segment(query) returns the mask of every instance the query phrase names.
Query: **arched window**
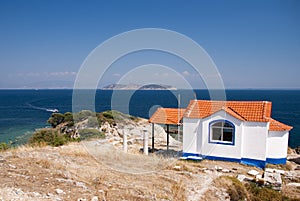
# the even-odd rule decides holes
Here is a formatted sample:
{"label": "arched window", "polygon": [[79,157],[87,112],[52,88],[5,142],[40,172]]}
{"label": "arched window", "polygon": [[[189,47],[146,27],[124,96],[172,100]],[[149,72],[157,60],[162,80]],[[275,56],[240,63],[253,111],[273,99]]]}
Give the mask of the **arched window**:
{"label": "arched window", "polygon": [[213,143],[232,144],[234,144],[234,136],[235,128],[233,124],[231,122],[223,120],[218,120],[220,121],[215,121],[210,124],[210,142]]}

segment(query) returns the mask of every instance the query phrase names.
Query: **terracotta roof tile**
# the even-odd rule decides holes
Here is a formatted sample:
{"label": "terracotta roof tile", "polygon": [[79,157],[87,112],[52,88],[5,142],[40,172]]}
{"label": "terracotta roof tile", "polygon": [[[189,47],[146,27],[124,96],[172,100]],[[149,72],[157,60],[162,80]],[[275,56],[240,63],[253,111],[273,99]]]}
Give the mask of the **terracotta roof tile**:
{"label": "terracotta roof tile", "polygon": [[[182,118],[185,111],[185,109],[171,108],[158,108],[155,112],[151,117],[149,120],[150,123],[167,124],[179,124],[179,123]],[[178,117],[179,115],[179,119]]]}
{"label": "terracotta roof tile", "polygon": [[234,117],[243,121],[262,122],[270,122],[270,130],[290,130],[293,128],[277,121],[271,118],[272,103],[267,101],[222,101],[200,100],[191,100],[185,112],[184,117],[191,118],[205,118],[221,110],[223,110]]}
{"label": "terracotta roof tile", "polygon": [[271,118],[270,118],[269,122],[270,122],[269,130],[272,131],[288,131],[292,129],[293,127],[286,125],[282,123]]}

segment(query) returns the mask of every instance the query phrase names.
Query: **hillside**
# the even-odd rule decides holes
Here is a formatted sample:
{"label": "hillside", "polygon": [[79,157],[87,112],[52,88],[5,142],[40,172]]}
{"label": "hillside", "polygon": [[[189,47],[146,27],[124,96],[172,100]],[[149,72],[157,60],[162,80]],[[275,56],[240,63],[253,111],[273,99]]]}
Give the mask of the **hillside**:
{"label": "hillside", "polygon": [[[140,119],[119,113],[106,112],[95,115],[101,124],[93,124],[92,118],[84,116],[90,112],[84,112],[77,116],[81,120],[74,124],[68,123],[64,122],[51,129],[55,134],[58,130],[62,132],[79,130],[91,126],[95,129],[104,133],[106,137],[95,135],[79,142],[69,142],[57,147],[48,146],[44,143],[40,143],[39,146],[28,145],[0,152],[0,200],[129,200],[231,200],[245,199],[250,200],[278,200],[295,198],[300,199],[300,190],[297,186],[300,181],[300,174],[295,163],[289,161],[287,166],[275,167],[283,170],[281,176],[283,180],[282,191],[276,191],[269,188],[261,187],[255,182],[248,181],[256,179],[247,173],[251,170],[256,170],[259,175],[263,174],[263,170],[248,166],[235,163],[206,160],[199,162],[177,160],[181,144],[171,137],[171,149],[168,153],[165,146],[166,135],[162,128],[157,127],[155,146],[158,150],[155,154],[144,155],[139,151],[143,146],[141,132],[145,129],[151,129],[145,119]],[[124,154],[122,142],[124,132],[128,137],[128,152]],[[246,177],[242,182],[235,178],[242,175]],[[294,153],[293,158],[299,157]]]}

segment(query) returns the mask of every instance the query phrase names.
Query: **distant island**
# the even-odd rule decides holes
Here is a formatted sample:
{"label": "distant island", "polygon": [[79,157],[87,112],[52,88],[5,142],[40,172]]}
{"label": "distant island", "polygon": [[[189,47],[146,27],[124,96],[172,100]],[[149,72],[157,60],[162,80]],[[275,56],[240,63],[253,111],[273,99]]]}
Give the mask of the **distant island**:
{"label": "distant island", "polygon": [[127,85],[121,84],[111,84],[101,88],[104,90],[175,90],[178,88],[168,85],[150,84],[146,85],[130,84],[125,84]]}

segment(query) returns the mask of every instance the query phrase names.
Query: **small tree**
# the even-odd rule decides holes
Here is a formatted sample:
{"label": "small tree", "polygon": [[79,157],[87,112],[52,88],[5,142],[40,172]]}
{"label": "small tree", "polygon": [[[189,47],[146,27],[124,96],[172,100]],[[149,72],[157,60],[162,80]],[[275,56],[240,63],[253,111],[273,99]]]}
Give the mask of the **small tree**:
{"label": "small tree", "polygon": [[64,120],[65,116],[63,114],[59,113],[53,113],[50,118],[49,118],[47,122],[54,128],[60,124],[64,122]]}

